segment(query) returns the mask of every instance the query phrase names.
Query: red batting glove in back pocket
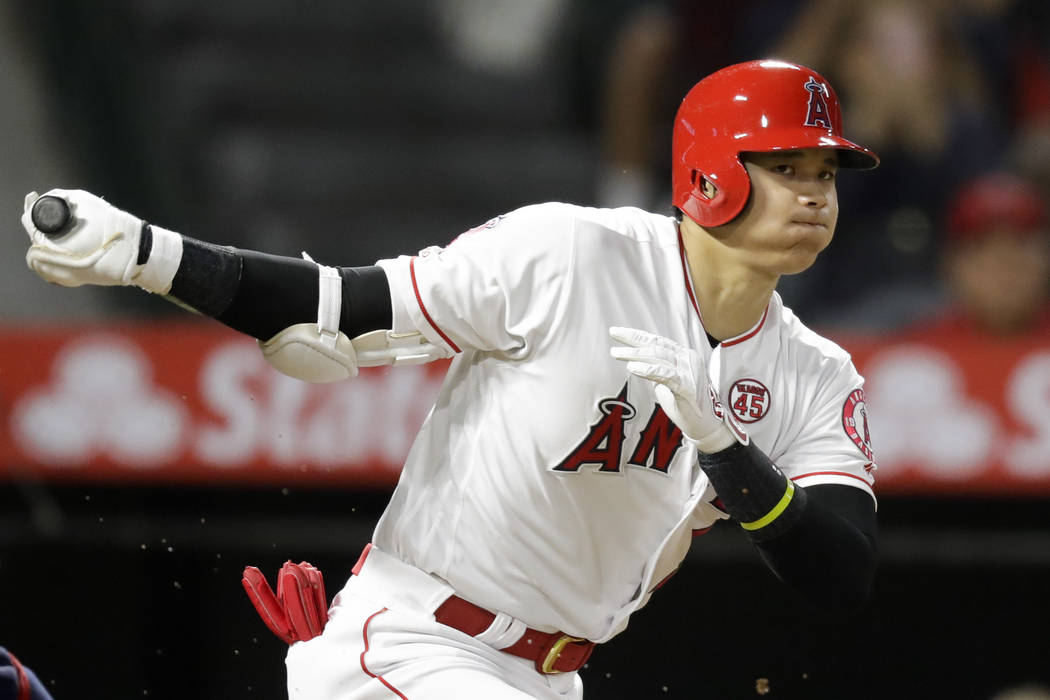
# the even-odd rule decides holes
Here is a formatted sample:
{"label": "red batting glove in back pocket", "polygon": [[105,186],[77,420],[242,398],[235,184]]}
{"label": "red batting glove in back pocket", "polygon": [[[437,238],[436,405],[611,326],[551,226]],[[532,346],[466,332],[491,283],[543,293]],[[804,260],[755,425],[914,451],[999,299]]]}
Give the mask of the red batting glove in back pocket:
{"label": "red batting glove in back pocket", "polygon": [[326,596],[321,572],[306,561],[297,564],[287,561],[278,574],[276,596],[259,569],[253,566],[246,567],[243,574],[242,583],[254,607],[269,629],[282,640],[289,644],[299,641],[306,641],[321,634],[328,619]]}

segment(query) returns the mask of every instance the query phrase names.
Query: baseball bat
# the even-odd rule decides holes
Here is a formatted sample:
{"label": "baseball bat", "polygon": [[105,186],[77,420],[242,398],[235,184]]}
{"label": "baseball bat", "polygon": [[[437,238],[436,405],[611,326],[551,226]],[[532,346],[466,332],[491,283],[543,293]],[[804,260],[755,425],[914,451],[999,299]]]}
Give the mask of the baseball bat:
{"label": "baseball bat", "polygon": [[54,238],[62,235],[67,232],[74,222],[69,205],[64,199],[51,195],[46,195],[38,198],[31,208],[31,220],[36,228],[50,238]]}

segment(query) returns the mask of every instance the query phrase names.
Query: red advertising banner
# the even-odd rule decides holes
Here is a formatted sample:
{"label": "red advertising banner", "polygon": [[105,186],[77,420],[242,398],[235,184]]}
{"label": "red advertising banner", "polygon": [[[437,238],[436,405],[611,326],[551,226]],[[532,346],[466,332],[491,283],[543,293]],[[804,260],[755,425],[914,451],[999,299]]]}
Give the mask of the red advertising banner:
{"label": "red advertising banner", "polygon": [[0,401],[4,427],[0,437],[0,472],[12,479],[27,471],[49,480],[98,480],[126,482],[227,483],[323,483],[370,486],[394,484],[413,438],[434,399],[448,363],[396,368],[365,368],[355,380],[329,384],[309,384],[283,376],[264,361],[255,341],[212,322],[195,321],[92,327],[0,329]]}
{"label": "red advertising banner", "polygon": [[980,337],[945,326],[904,337],[838,338],[866,380],[865,392],[871,417],[872,442],[877,463],[876,490],[881,493],[970,493],[976,495],[1017,495],[1050,494],[1050,345],[1047,336],[1004,340]]}
{"label": "red advertising banner", "polygon": [[[196,321],[0,329],[0,479],[12,480],[28,476],[53,481],[85,480],[131,483],[330,484],[349,487],[392,486],[417,430],[434,400],[448,363],[364,370],[354,380],[324,385],[306,384],[281,375],[264,361],[254,342],[213,322]],[[876,491],[885,494],[1050,494],[1050,349],[1045,340],[998,342],[934,334],[920,338],[838,338],[864,375],[876,462]]]}

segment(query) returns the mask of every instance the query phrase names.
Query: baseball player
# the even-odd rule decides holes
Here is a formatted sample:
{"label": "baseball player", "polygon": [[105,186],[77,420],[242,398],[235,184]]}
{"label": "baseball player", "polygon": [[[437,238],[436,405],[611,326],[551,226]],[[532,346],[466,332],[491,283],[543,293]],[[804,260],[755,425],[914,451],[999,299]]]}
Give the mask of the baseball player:
{"label": "baseball player", "polygon": [[407,457],[399,483],[364,552],[327,612],[319,575],[308,566],[285,565],[275,598],[258,571],[245,576],[268,623],[291,643],[286,661],[291,698],[580,698],[583,686],[577,673],[596,646],[614,637],[681,563],[695,535],[725,519],[744,529],[773,573],[821,611],[852,611],[865,601],[874,572],[876,530],[872,455],[862,380],[845,351],[803,326],[774,291],[780,276],[806,270],[832,239],[838,212],[835,181],[839,168],[874,168],[878,157],[843,137],[838,98],[822,75],[801,65],[765,59],[731,66],[700,80],[685,97],[674,122],[672,187],[677,216],[553,203],[524,206],[464,233],[447,245],[357,268],[340,268],[204,243],[143,221],[84,191],[51,190],[69,203],[76,223],[69,233],[48,237],[32,222],[36,194],[29,194],[23,221],[32,241],[26,261],[42,278],[60,284],[124,284],[166,295],[259,340],[263,354],[282,372],[314,382],[352,378],[361,365],[453,358],[440,392]]}

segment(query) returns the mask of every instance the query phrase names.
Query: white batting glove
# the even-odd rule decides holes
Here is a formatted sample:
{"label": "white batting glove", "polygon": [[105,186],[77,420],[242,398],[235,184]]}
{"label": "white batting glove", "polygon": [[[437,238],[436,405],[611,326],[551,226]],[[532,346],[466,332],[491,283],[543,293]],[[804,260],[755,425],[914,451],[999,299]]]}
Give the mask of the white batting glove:
{"label": "white batting glove", "polygon": [[624,345],[611,347],[612,358],[625,361],[628,372],[654,383],[657,402],[687,438],[693,441],[701,452],[713,453],[729,447],[734,441],[746,442],[746,435],[733,430],[725,421],[725,414],[715,392],[709,385],[705,363],[700,354],[665,337],[640,330],[613,326],[609,331],[611,337]]}
{"label": "white batting glove", "polygon": [[101,198],[82,190],[53,189],[44,194],[62,198],[68,203],[75,222],[69,231],[51,239],[35,227],[31,218],[31,208],[39,197],[35,191],[26,195],[21,221],[32,242],[26,256],[27,265],[44,280],[67,287],[86,285],[136,285],[151,292],[163,294],[168,292],[182,254],[182,240],[179,234],[152,226],[153,242],[148,261],[141,265],[137,263],[143,220],[111,205]]}

